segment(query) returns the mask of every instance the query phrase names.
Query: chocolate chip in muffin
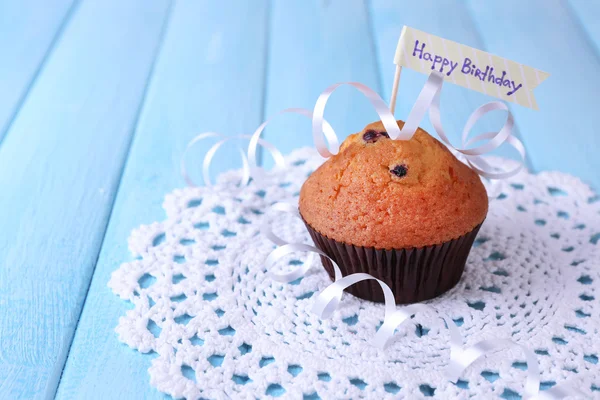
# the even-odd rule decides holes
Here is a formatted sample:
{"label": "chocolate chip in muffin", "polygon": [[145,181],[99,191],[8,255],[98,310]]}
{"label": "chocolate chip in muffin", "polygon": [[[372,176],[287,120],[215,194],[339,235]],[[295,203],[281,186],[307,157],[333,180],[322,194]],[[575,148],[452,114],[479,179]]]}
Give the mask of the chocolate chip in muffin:
{"label": "chocolate chip in muffin", "polygon": [[401,164],[403,165],[397,165],[392,169],[390,171],[392,174],[400,178],[406,176],[408,170],[406,166],[407,165]]}
{"label": "chocolate chip in muffin", "polygon": [[365,132],[363,136],[363,140],[368,143],[373,143],[377,141],[380,137],[384,137],[389,138],[389,136],[386,131],[382,131],[369,130]]}

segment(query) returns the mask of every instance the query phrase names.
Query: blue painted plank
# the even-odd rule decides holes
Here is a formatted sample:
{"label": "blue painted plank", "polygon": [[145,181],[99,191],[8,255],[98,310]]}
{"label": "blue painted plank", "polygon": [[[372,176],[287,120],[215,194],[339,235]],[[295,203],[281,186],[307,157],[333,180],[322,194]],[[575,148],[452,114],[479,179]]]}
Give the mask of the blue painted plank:
{"label": "blue painted plank", "polygon": [[0,219],[2,227],[0,233],[0,399],[24,398],[31,399],[53,398],[98,254],[147,81],[160,40],[161,32],[168,10],[167,1],[113,1],[85,1],[77,8],[40,73],[0,148]]}
{"label": "blue painted plank", "polygon": [[[386,101],[390,98],[395,68],[393,60],[401,29],[405,25],[479,49],[486,50],[484,45],[464,3],[451,0],[422,0],[418,2],[407,0],[378,0],[369,2],[374,28],[375,40],[383,84],[383,91]],[[441,114],[445,129],[456,148],[461,146],[461,136],[463,127],[469,116],[479,105],[498,99],[449,83],[445,83],[441,94]],[[396,117],[405,120],[427,78],[426,75],[404,68],[402,72],[396,110]],[[474,127],[473,134],[481,133],[500,129],[506,118],[504,111],[489,114]],[[509,157],[517,155],[513,150],[505,146],[493,153]],[[421,127],[436,137],[428,117],[421,122]],[[519,138],[519,130],[515,126],[514,133]]]}
{"label": "blue painted plank", "polygon": [[[129,306],[112,293],[107,286],[111,274],[121,263],[132,260],[126,242],[131,230],[142,224],[147,224],[166,218],[161,206],[165,194],[185,184],[178,172],[179,160],[188,141],[198,132],[210,129],[231,133],[252,131],[262,120],[264,65],[267,35],[267,1],[251,2],[240,0],[225,5],[210,1],[186,0],[175,2],[168,30],[152,78],[96,269],[57,394],[57,399],[130,399],[134,398],[155,399],[165,397],[149,385],[148,367],[154,355],[143,355],[118,342],[114,329],[120,316],[125,314]],[[226,160],[231,168],[239,162],[237,155],[235,160]]]}
{"label": "blue painted plank", "polygon": [[[319,94],[327,87],[335,83],[349,81],[359,81],[379,92],[380,86],[367,10],[363,2],[358,0],[346,1],[337,0],[308,2],[295,0],[283,2],[273,2],[271,17],[272,22],[265,110],[267,117],[287,107],[303,107],[312,109]],[[336,131],[340,140],[353,133],[359,131],[368,123],[378,118],[368,102],[358,91],[350,87],[342,87],[333,94],[324,114]],[[285,153],[302,146],[313,146],[310,120],[302,116],[284,115],[278,117],[265,132],[265,137]],[[265,166],[273,165],[269,158],[265,156]]]}
{"label": "blue painted plank", "polygon": [[[492,52],[551,73],[550,77],[535,90],[541,111],[536,112],[520,107],[513,107],[534,167],[538,170],[559,170],[579,176],[598,190],[600,186],[600,159],[596,150],[600,147],[600,137],[597,133],[597,128],[600,124],[600,115],[597,111],[597,96],[600,91],[600,81],[596,78],[600,67],[600,60],[593,46],[563,1],[555,0],[535,0],[524,2],[516,0],[507,0],[500,3],[484,3],[474,1],[468,2],[482,34],[483,41]],[[507,30],[507,26],[523,28]]]}
{"label": "blue painted plank", "polygon": [[587,0],[569,0],[568,3],[570,6],[570,11],[574,14],[575,18],[579,20],[581,29],[586,32],[595,47],[597,54],[600,49],[600,3]]}
{"label": "blue painted plank", "polygon": [[0,97],[0,143],[8,127],[24,98],[35,76],[41,67],[46,56],[49,52],[65,21],[73,6],[73,0],[54,0],[50,1],[36,0],[25,0],[21,1],[6,1],[0,2],[0,47],[1,51],[0,74],[0,86],[2,90]]}

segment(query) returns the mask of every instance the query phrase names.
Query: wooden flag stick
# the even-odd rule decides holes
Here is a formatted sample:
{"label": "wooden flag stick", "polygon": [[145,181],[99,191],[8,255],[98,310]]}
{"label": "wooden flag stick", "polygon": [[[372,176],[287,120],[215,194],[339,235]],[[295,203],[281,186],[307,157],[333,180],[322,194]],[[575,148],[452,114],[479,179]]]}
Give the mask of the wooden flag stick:
{"label": "wooden flag stick", "polygon": [[398,64],[396,64],[395,76],[394,77],[392,92],[390,102],[389,104],[392,114],[394,114],[395,110],[397,94],[402,70],[402,66]]}

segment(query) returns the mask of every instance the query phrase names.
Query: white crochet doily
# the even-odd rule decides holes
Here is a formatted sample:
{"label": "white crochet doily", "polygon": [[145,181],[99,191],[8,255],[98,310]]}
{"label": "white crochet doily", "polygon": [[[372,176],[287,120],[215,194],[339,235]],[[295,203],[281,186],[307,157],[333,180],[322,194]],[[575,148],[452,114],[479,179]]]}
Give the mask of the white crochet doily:
{"label": "white crochet doily", "polygon": [[[126,263],[113,273],[109,285],[118,296],[134,304],[116,327],[120,340],[141,352],[158,352],[149,369],[151,385],[175,398],[206,399],[276,397],[297,399],[380,398],[494,398],[517,399],[523,391],[527,372],[524,357],[517,347],[484,357],[470,366],[456,384],[449,382],[443,373],[449,359],[449,335],[441,320],[434,315],[417,314],[411,323],[403,325],[384,352],[368,344],[384,317],[383,306],[345,295],[339,308],[330,320],[320,320],[309,311],[315,295],[332,282],[315,257],[300,253],[288,258],[280,267],[291,268],[306,261],[315,264],[304,278],[286,285],[267,278],[263,262],[274,246],[260,233],[260,224],[269,223],[278,234],[289,240],[311,242],[301,222],[266,209],[278,201],[296,202],[303,180],[324,160],[312,149],[300,149],[286,158],[289,168],[238,189],[239,171],[223,174],[216,186],[180,189],[167,196],[164,205],[168,219],[135,229],[128,244],[136,259]],[[447,294],[428,302],[437,312],[451,317],[459,328],[467,345],[489,338],[509,338],[534,350],[540,364],[542,390],[567,381],[591,397],[600,397],[599,289],[600,275],[600,202],[593,192],[577,178],[557,172],[534,174],[523,173],[496,184],[499,195],[490,203],[490,211],[471,252],[461,282]]]}

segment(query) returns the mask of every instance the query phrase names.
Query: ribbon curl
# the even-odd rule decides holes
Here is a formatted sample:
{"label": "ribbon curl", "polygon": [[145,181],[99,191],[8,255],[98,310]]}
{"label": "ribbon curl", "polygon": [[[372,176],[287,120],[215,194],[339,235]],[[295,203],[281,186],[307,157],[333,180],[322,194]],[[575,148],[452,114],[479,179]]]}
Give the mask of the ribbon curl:
{"label": "ribbon curl", "polygon": [[[330,96],[340,85],[349,85],[359,90],[370,101],[392,140],[411,140],[427,110],[434,129],[444,144],[455,154],[464,157],[468,165],[481,176],[490,179],[502,179],[515,175],[523,166],[526,153],[522,142],[512,135],[514,120],[505,103],[496,101],[485,104],[474,111],[468,119],[462,133],[462,148],[453,147],[442,126],[440,112],[440,96],[443,80],[441,74],[432,72],[401,129],[397,125],[394,115],[375,91],[360,83],[343,83],[330,86],[319,97],[313,111],[299,108],[286,109],[277,114],[290,113],[300,114],[312,119],[312,131],[316,149],[324,157],[331,157],[339,152],[339,141],[332,127],[324,118],[325,107]],[[481,357],[510,346],[518,346],[525,355],[527,363],[527,377],[523,399],[558,399],[573,395],[585,396],[582,392],[566,384],[556,386],[540,393],[540,372],[535,353],[510,339],[494,339],[482,340],[469,347],[463,347],[463,338],[451,318],[441,315],[430,306],[423,304],[413,304],[397,309],[392,290],[382,281],[366,273],[356,273],[343,277],[338,265],[324,252],[313,246],[301,243],[290,243],[275,234],[266,224],[261,229],[262,233],[278,247],[269,254],[265,262],[268,276],[279,282],[291,282],[306,275],[312,264],[309,260],[294,270],[284,273],[273,272],[273,268],[280,259],[294,252],[308,252],[311,257],[322,256],[330,259],[334,268],[334,281],[317,296],[311,310],[323,319],[330,318],[340,304],[345,289],[361,281],[376,280],[384,292],[385,308],[384,322],[370,341],[376,348],[385,349],[398,327],[405,323],[416,313],[435,312],[444,322],[450,334],[450,360],[446,372],[447,378],[455,384],[466,368]],[[259,145],[268,150],[275,161],[276,168],[283,168],[285,164],[283,156],[275,146],[259,137],[272,119],[268,119],[260,125],[252,135],[241,135],[229,137],[213,132],[205,132],[195,137],[186,147],[180,164],[181,172],[188,185],[195,186],[188,174],[185,165],[185,156],[192,146],[202,140],[212,137],[222,138],[208,150],[204,158],[202,172],[205,184],[211,187],[209,168],[217,150],[226,142],[233,139],[250,139],[247,154],[240,150],[243,165],[241,186],[247,185],[251,177],[258,178],[263,174],[257,162],[257,149]],[[516,149],[521,159],[518,165],[510,170],[500,172],[481,157],[505,143]],[[470,130],[478,120],[488,113],[496,110],[507,111],[506,121],[500,131],[484,133],[469,139]],[[272,206],[273,211],[285,212],[300,218],[297,206],[284,203],[278,203]],[[466,147],[486,140],[484,144],[471,148]]]}
{"label": "ribbon curl", "polygon": [[[516,174],[523,168],[526,152],[522,142],[512,135],[514,120],[505,103],[496,101],[485,104],[477,109],[469,117],[462,131],[462,148],[457,148],[452,145],[442,126],[440,111],[440,96],[443,80],[441,74],[432,72],[417,99],[402,129],[398,127],[395,118],[386,103],[371,89],[361,83],[346,83],[332,85],[319,96],[312,114],[312,124],[315,147],[324,158],[337,154],[339,141],[324,119],[325,107],[330,96],[341,85],[349,85],[359,90],[370,101],[392,140],[410,140],[418,128],[422,119],[429,109],[429,116],[434,129],[444,144],[455,154],[461,155],[472,169],[484,178],[493,179],[504,179]],[[311,310],[322,319],[328,319],[339,306],[345,289],[361,281],[376,280],[384,293],[385,311],[384,321],[370,343],[383,350],[394,335],[396,329],[410,319],[412,315],[421,312],[438,312],[426,304],[413,304],[397,309],[392,289],[382,281],[366,273],[356,273],[343,277],[340,269],[334,260],[318,248],[309,245],[288,243],[273,233],[269,226],[264,225],[262,231],[272,242],[279,246],[268,255],[266,262],[267,271],[277,281],[290,282],[304,276],[311,266],[309,262],[286,274],[278,274],[269,270],[285,255],[298,251],[321,255],[331,260],[334,270],[334,282],[318,294]],[[445,374],[450,381],[456,383],[466,368],[479,358],[509,346],[518,346],[525,354],[527,365],[527,375],[523,399],[545,398],[556,399],[569,395],[582,393],[565,385],[558,386],[540,395],[540,372],[536,356],[531,350],[509,339],[494,339],[482,340],[469,347],[463,347],[463,339],[452,319],[439,314],[450,334],[450,361]],[[517,166],[507,171],[499,171],[481,157],[505,143],[510,144],[519,154],[521,159]],[[507,111],[507,118],[500,131],[481,134],[469,139],[470,131],[477,121],[488,113],[496,110]],[[279,203],[272,206],[276,210],[286,212],[300,218],[297,208],[293,205]],[[255,133],[254,138],[258,138],[268,120]],[[466,147],[483,141],[487,142],[472,148]],[[327,139],[328,146],[322,135],[324,131]]]}
{"label": "ribbon curl", "polygon": [[[213,185],[210,176],[210,166],[217,151],[222,145],[231,140],[238,139],[250,139],[254,144],[255,154],[257,145],[260,145],[269,151],[275,161],[277,168],[285,168],[285,161],[283,155],[275,146],[263,139],[253,137],[249,135],[244,135],[228,136],[215,132],[204,132],[193,138],[187,145],[182,155],[180,162],[180,169],[181,175],[189,186],[194,187],[198,186],[192,180],[187,171],[185,163],[186,155],[195,144],[209,138],[223,138],[213,145],[206,153],[203,160],[202,172],[204,184],[209,187]],[[256,164],[256,160],[255,156],[251,159],[247,158],[245,152],[240,148],[238,148],[242,161],[242,178],[240,184],[241,187],[246,186],[249,182],[252,175],[252,163]]]}
{"label": "ribbon curl", "polygon": [[[444,80],[442,75],[435,70],[430,75],[410,112],[402,129],[398,127],[394,116],[385,102],[376,92],[364,84],[352,82],[335,84],[329,87],[319,95],[313,113],[313,135],[315,147],[323,157],[329,157],[337,153],[329,150],[321,134],[324,128],[324,113],[326,105],[332,93],[339,87],[343,85],[349,85],[359,90],[371,104],[384,125],[390,138],[396,140],[410,140],[417,130],[420,123],[428,110],[431,123],[441,140],[453,153],[462,155],[473,170],[483,177],[490,179],[503,179],[517,174],[523,166],[526,155],[525,149],[521,141],[512,135],[512,129],[514,125],[514,119],[505,103],[497,101],[486,103],[475,110],[469,117],[463,129],[462,136],[462,148],[454,147],[447,136],[441,122],[440,103],[440,95]],[[481,156],[494,150],[506,142],[520,154],[519,164],[514,168],[508,171],[497,172],[497,168],[488,164]],[[488,113],[496,110],[507,111],[507,118],[500,131],[484,133],[469,139],[469,135],[472,128],[477,122]],[[465,148],[470,145],[484,140],[488,141],[474,148]]]}
{"label": "ribbon curl", "polygon": [[[259,145],[267,149],[275,160],[276,168],[283,168],[285,164],[283,156],[275,146],[259,137],[276,115],[291,113],[298,114],[312,119],[312,133],[316,150],[325,158],[338,154],[340,142],[332,127],[324,118],[326,105],[332,93],[343,85],[349,85],[360,91],[372,105],[386,129],[391,139],[398,140],[410,140],[418,128],[421,121],[429,109],[431,123],[442,142],[455,154],[461,155],[472,169],[483,177],[490,179],[503,179],[517,174],[523,166],[526,155],[526,151],[521,141],[511,135],[514,124],[514,118],[504,103],[497,101],[487,103],[475,110],[468,119],[462,131],[462,148],[453,147],[442,126],[440,110],[440,95],[444,80],[441,74],[435,71],[430,74],[401,130],[398,126],[394,116],[385,102],[377,93],[364,84],[354,82],[338,83],[327,88],[318,98],[313,111],[301,108],[289,108],[281,111],[262,123],[252,135],[240,135],[229,137],[213,132],[206,132],[197,136],[188,143],[181,161],[181,172],[188,185],[195,186],[185,168],[185,156],[194,144],[210,137],[218,137],[223,138],[209,149],[204,158],[203,165],[203,177],[206,185],[211,187],[209,168],[216,152],[224,143],[235,138],[245,138],[250,140],[247,151],[247,156],[240,150],[243,166],[242,186],[246,185],[252,177],[258,180],[262,175],[262,168],[258,167],[257,154]],[[516,167],[508,171],[497,172],[497,169],[484,160],[481,156],[494,150],[506,142],[520,154],[520,161]],[[484,133],[469,139],[470,130],[477,122],[488,113],[496,110],[507,111],[507,118],[500,131]],[[468,145],[488,140],[485,143],[473,148],[466,148]]]}
{"label": "ribbon curl", "polygon": [[[319,132],[319,144],[317,145],[317,149],[326,149],[326,153],[321,153],[321,150],[318,151],[322,154],[330,154],[323,157],[328,157],[339,152],[339,141],[335,132],[329,123],[321,116],[319,120],[321,125],[314,131],[314,125],[315,117],[310,110],[302,108],[289,108],[281,111],[272,116],[261,124],[252,135],[249,144],[247,152],[251,170],[255,175],[260,175],[261,168],[258,166],[257,159],[257,146],[261,141],[260,136],[268,124],[278,115],[291,113],[304,116],[313,120],[313,132]],[[324,134],[327,139],[329,146],[324,142],[321,134]],[[329,147],[333,148],[334,153],[329,153]],[[315,143],[317,143],[316,135],[315,137]]]}
{"label": "ribbon curl", "polygon": [[[443,320],[450,335],[450,360],[445,372],[446,378],[456,384],[460,377],[467,368],[478,359],[507,347],[517,346],[525,355],[527,366],[527,374],[523,400],[556,400],[575,395],[585,396],[582,392],[566,384],[555,386],[549,390],[540,393],[540,371],[535,353],[526,347],[508,339],[501,338],[482,340],[469,347],[464,347],[462,335],[451,318],[440,314],[437,310],[426,304],[413,304],[398,308],[395,303],[393,292],[387,284],[367,273],[355,273],[344,277],[337,263],[323,251],[314,246],[298,243],[289,243],[275,234],[266,222],[261,228],[261,232],[278,246],[266,257],[265,266],[270,277],[279,282],[288,283],[306,275],[312,264],[312,260],[308,260],[297,268],[287,273],[277,273],[271,270],[280,259],[294,252],[305,252],[326,257],[331,261],[334,269],[334,282],[321,291],[313,303],[312,312],[322,319],[329,319],[340,305],[345,289],[361,281],[376,280],[384,294],[384,321],[371,340],[372,345],[382,350],[386,348],[395,333],[396,329],[411,319],[413,315],[423,312],[435,313]],[[286,203],[277,203],[272,206],[272,210],[287,213],[301,219],[297,206]]]}

